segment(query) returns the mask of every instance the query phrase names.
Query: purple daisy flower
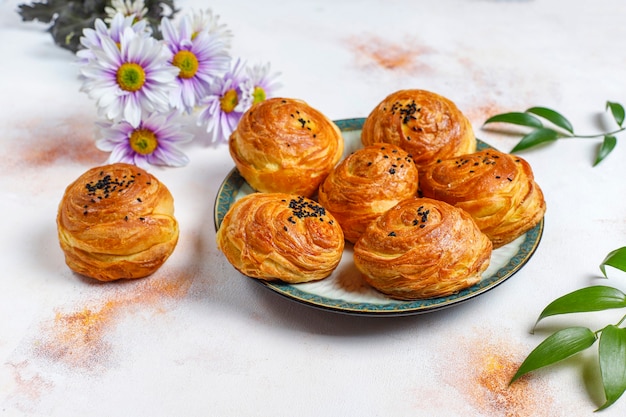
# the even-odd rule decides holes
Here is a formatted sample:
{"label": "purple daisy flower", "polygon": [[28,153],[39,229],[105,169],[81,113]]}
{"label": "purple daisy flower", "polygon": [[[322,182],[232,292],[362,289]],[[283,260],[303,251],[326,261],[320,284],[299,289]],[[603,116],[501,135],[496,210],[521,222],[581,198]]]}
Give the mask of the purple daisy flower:
{"label": "purple daisy flower", "polygon": [[164,18],[161,23],[161,30],[163,34],[163,38],[172,55],[171,62],[179,71],[176,81],[177,87],[170,92],[170,105],[177,109],[191,113],[201,97],[206,95],[213,80],[229,68],[230,64],[230,58],[225,44],[217,35],[213,35],[203,31],[194,36],[190,18],[186,16],[181,21],[178,28],[175,28],[169,19]]}
{"label": "purple daisy flower", "polygon": [[91,99],[95,99],[99,113],[112,120],[126,119],[132,126],[138,126],[141,120],[142,112],[169,111],[169,91],[176,87],[175,80],[179,70],[169,64],[170,52],[165,46],[151,37],[142,37],[127,26],[121,35],[119,47],[111,38],[101,37],[101,48],[92,49],[95,57],[80,69],[84,81],[81,90],[87,93]]}
{"label": "purple daisy flower", "polygon": [[191,16],[192,22],[191,22],[193,34],[192,33],[192,38],[203,32],[216,35],[223,41],[228,48],[231,46],[231,40],[233,36],[232,32],[228,28],[226,24],[219,23],[220,16],[213,14],[211,9],[205,9],[207,10],[193,11]]}
{"label": "purple daisy flower", "polygon": [[104,8],[104,9],[108,16],[109,17],[104,20],[108,22],[117,14],[120,14],[132,17],[136,20],[141,20],[148,14],[148,9],[145,5],[144,0],[137,0],[133,1],[129,0],[111,0],[111,5]]}
{"label": "purple daisy flower", "polygon": [[250,89],[246,87],[247,78],[243,72],[243,67],[240,60],[237,60],[233,68],[220,79],[216,79],[210,87],[208,94],[201,100],[201,105],[205,106],[198,116],[198,124],[202,125],[206,124],[206,129],[209,134],[212,142],[227,141],[231,134],[234,130],[242,116],[250,107],[252,103],[252,97],[250,93]]}
{"label": "purple daisy flower", "polygon": [[246,81],[247,87],[251,90],[250,94],[252,95],[252,104],[255,104],[264,100],[275,96],[275,91],[282,85],[275,80],[279,77],[280,73],[276,72],[270,74],[270,64],[266,63],[265,65],[256,65],[253,67],[247,67],[248,80]]}
{"label": "purple daisy flower", "polygon": [[146,169],[150,165],[162,165],[179,167],[186,165],[189,161],[188,157],[178,148],[178,144],[187,142],[192,139],[192,135],[182,130],[182,125],[174,121],[177,112],[170,111],[166,114],[154,113],[150,114],[135,127],[126,121],[98,123],[102,137],[96,141],[96,146],[103,151],[111,152],[108,163],[122,162],[136,165]]}
{"label": "purple daisy flower", "polygon": [[77,51],[76,55],[80,64],[87,64],[89,60],[96,58],[92,50],[97,48],[102,49],[102,37],[111,38],[116,44],[120,44],[122,34],[126,28],[130,28],[139,35],[147,38],[152,35],[152,30],[145,19],[137,21],[134,16],[125,16],[121,13],[118,13],[111,19],[109,27],[102,19],[96,19],[94,25],[94,29],[86,28],[83,31],[83,35],[80,39],[81,44],[84,49]]}

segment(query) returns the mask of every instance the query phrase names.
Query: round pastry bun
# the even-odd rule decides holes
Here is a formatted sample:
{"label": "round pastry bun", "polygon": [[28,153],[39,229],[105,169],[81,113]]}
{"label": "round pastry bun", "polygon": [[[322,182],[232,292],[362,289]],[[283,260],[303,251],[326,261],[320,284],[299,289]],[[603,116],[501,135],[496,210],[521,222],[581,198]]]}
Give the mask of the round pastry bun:
{"label": "round pastry bun", "polygon": [[397,146],[391,144],[379,143],[359,149],[349,155],[341,162],[335,168],[321,185],[318,192],[318,202],[333,214],[341,226],[346,240],[354,244],[370,223],[383,213],[403,200],[416,196],[418,188],[418,171],[410,154]]}
{"label": "round pastry bun", "polygon": [[377,142],[384,142],[394,144],[404,149],[412,155],[418,168],[425,166],[437,160],[473,152],[476,150],[476,139],[470,122],[451,100],[430,91],[415,89],[398,90],[389,95],[374,108],[365,120],[361,135],[361,140],[364,145],[370,145]]}
{"label": "round pastry bun", "polygon": [[492,250],[491,241],[480,231],[471,217],[464,211],[441,201],[425,198],[412,198],[403,201],[383,214],[369,226],[354,246],[354,261],[357,268],[372,287],[393,298],[405,300],[412,300],[446,296],[460,291],[478,282],[489,264]]}
{"label": "round pastry bun", "polygon": [[279,192],[312,197],[321,183],[339,161],[343,154],[344,142],[339,128],[327,117],[301,100],[285,98],[271,98],[253,105],[242,117],[236,129],[229,138],[229,150],[239,172],[253,189],[263,192]]}
{"label": "round pastry bun", "polygon": [[69,268],[79,274],[102,281],[140,278],[150,275],[162,265],[174,250],[178,240],[179,232],[178,224],[174,216],[174,200],[168,189],[148,172],[136,166],[122,163],[91,168],[67,187],[58,208],[57,223],[59,241]]}
{"label": "round pastry bun", "polygon": [[474,219],[479,227],[492,241],[495,248],[500,247],[514,240],[534,227],[544,217],[546,205],[542,191],[534,179],[534,175],[530,166],[523,158],[491,149],[487,149],[470,154],[442,160],[425,168],[422,172],[421,190],[424,196],[445,201],[468,212]]}
{"label": "round pastry bun", "polygon": [[216,236],[217,246],[236,269],[247,276],[271,281],[280,280],[289,283],[298,283],[319,280],[330,275],[340,262],[344,247],[344,237],[340,226],[333,216],[316,202],[305,197],[282,193],[252,193],[236,201],[229,209],[223,219]]}

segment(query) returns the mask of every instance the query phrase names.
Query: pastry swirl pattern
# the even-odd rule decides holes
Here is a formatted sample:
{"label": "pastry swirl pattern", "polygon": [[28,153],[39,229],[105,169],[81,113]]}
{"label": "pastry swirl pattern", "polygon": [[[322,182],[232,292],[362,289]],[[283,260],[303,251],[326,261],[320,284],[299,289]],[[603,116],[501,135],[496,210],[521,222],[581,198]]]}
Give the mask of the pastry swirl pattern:
{"label": "pastry swirl pattern", "polygon": [[353,243],[360,237],[370,223],[384,212],[403,200],[416,196],[418,187],[418,172],[411,155],[396,145],[381,143],[364,147],[347,156],[331,173],[321,185],[318,194],[318,202],[333,214],[342,227],[346,240]]}
{"label": "pastry swirl pattern", "polygon": [[77,273],[103,281],[108,281],[124,278],[139,278],[149,275],[158,269],[173,251],[177,243],[179,234],[178,224],[174,216],[174,200],[168,189],[156,178],[146,171],[133,165],[118,163],[94,168],[87,171],[67,187],[58,208],[57,223],[59,242],[64,252],[67,265]]}
{"label": "pastry swirl pattern", "polygon": [[412,300],[446,296],[457,292],[478,282],[489,264],[492,248],[490,240],[480,231],[471,217],[464,211],[441,201],[425,198],[412,198],[403,201],[386,212],[370,225],[354,246],[354,261],[357,268],[371,286],[393,298],[405,300]]}
{"label": "pastry swirl pattern", "polygon": [[404,149],[412,155],[418,167],[422,167],[442,158],[446,158],[476,151],[476,141],[471,124],[465,116],[452,101],[438,94],[424,90],[413,89],[395,91],[384,99],[373,109],[364,122],[361,138],[363,145],[370,145],[377,142],[384,142],[394,144]]}
{"label": "pastry swirl pattern", "polygon": [[344,145],[343,138],[339,129],[333,122],[320,112],[301,100],[285,98],[272,98],[252,106],[242,117],[229,140],[230,153],[240,173],[255,190],[263,192],[281,192],[311,197],[342,156]]}
{"label": "pastry swirl pattern", "polygon": [[246,196],[236,201],[225,215],[216,236],[217,244],[228,260],[238,271],[250,277],[268,280],[279,280],[290,283],[297,283],[318,280],[329,276],[338,265],[341,259],[344,247],[344,236],[339,224],[332,215],[316,202],[305,197],[282,193],[257,193]]}
{"label": "pastry swirl pattern", "polygon": [[496,248],[512,241],[535,226],[544,217],[546,205],[542,191],[534,179],[534,175],[528,162],[521,157],[490,149],[486,149],[475,153],[442,160],[424,169],[421,174],[421,189],[423,196],[445,201],[468,212],[474,219],[479,227],[492,241]]}

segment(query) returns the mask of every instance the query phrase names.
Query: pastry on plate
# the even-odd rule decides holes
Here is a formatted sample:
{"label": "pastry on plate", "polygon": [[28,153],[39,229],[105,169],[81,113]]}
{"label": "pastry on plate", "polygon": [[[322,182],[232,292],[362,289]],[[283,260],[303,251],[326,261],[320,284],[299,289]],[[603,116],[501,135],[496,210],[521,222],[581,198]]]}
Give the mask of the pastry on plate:
{"label": "pastry on plate", "polygon": [[359,149],[346,157],[331,173],[322,184],[318,192],[318,200],[320,204],[332,213],[342,227],[346,240],[353,243],[359,238],[369,224],[379,216],[402,200],[416,196],[418,187],[418,171],[410,155],[400,147],[391,144],[379,143]]}
{"label": "pastry on plate", "polygon": [[340,225],[331,214],[316,202],[305,197],[282,193],[263,193],[257,192],[245,196],[233,203],[224,217],[217,233],[217,246],[236,269],[249,277],[267,280],[279,280],[289,283],[298,283],[319,280],[329,276],[338,265],[344,249],[344,238]]}
{"label": "pastry on plate", "polygon": [[368,145],[378,142],[384,142],[394,144],[404,149],[412,155],[419,169],[437,160],[476,151],[476,141],[471,124],[467,118],[452,101],[438,94],[429,91],[417,89],[406,89],[397,91],[387,96],[370,112],[363,125],[361,136],[362,144]]}
{"label": "pastry on plate", "polygon": [[102,281],[110,281],[125,278],[140,278],[152,274],[162,265],[175,249],[179,234],[178,223],[174,216],[174,200],[166,186],[148,172],[136,166],[122,163],[117,163],[89,169],[67,187],[58,208],[57,221],[58,237],[68,267],[77,273]]}
{"label": "pastry on plate", "polygon": [[528,231],[541,221],[547,208],[542,191],[536,182],[530,165],[520,157],[490,149],[486,149],[475,153],[442,160],[424,169],[421,174],[421,190],[424,196],[445,201],[466,211],[473,217],[479,227],[492,241],[495,248],[505,245]]}
{"label": "pastry on plate", "polygon": [[253,189],[263,192],[280,192],[312,197],[321,183],[342,157],[344,142],[339,128],[322,113],[301,100],[285,98],[271,98],[254,105],[243,115],[236,129],[231,135],[229,141],[229,150],[239,172]]}
{"label": "pastry on plate", "polygon": [[393,298],[405,300],[413,300],[447,296],[458,292],[479,282],[483,273],[489,265],[492,249],[492,242],[478,228],[475,222],[465,211],[441,201],[425,198],[413,198],[403,201],[383,214],[369,226],[354,246],[354,262],[366,281],[375,289]]}

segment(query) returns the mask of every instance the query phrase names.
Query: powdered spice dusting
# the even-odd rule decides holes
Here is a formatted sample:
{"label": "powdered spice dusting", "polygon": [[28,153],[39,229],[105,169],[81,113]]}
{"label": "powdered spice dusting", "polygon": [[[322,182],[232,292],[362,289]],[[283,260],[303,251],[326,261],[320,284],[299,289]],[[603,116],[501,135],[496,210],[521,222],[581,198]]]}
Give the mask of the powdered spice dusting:
{"label": "powdered spice dusting", "polygon": [[32,408],[34,404],[38,403],[43,393],[53,388],[54,384],[50,381],[42,377],[40,373],[31,371],[29,361],[25,360],[14,363],[10,362],[6,363],[12,368],[14,382],[16,387],[9,397],[16,405],[20,411],[29,414],[33,412]]}
{"label": "powdered spice dusting", "polygon": [[372,65],[387,70],[392,70],[411,71],[420,69],[424,70],[428,68],[418,60],[421,56],[430,52],[430,48],[414,44],[414,42],[407,41],[400,43],[390,42],[374,36],[368,36],[364,37],[356,37],[349,39],[348,43],[355,54],[358,66],[368,67]]}
{"label": "powdered spice dusting", "polygon": [[99,150],[95,145],[93,120],[87,117],[82,118],[78,117],[53,122],[46,120],[36,120],[26,121],[15,127],[14,145],[17,149],[11,152],[8,156],[15,155],[14,165],[24,165],[36,167],[43,167],[52,165],[60,161],[69,161],[83,165],[95,165],[104,163],[108,157],[107,153]]}
{"label": "powdered spice dusting", "polygon": [[35,343],[34,350],[37,356],[75,368],[81,368],[92,371],[103,368],[110,360],[114,347],[113,343],[115,326],[124,318],[139,311],[144,313],[149,309],[154,314],[160,314],[172,308],[175,303],[186,295],[192,282],[192,278],[188,272],[183,271],[177,274],[161,274],[135,281],[97,284],[92,288],[96,294],[96,300],[88,303],[73,311],[57,311],[53,320],[44,324],[39,338]]}
{"label": "powdered spice dusting", "polygon": [[551,396],[550,387],[542,380],[532,375],[523,376],[513,384],[509,385],[511,379],[524,359],[524,354],[519,347],[512,345],[509,341],[501,340],[491,335],[484,335],[471,341],[462,341],[455,348],[455,361],[459,362],[454,364],[456,371],[447,377],[449,383],[457,389],[475,409],[483,415],[493,417],[552,417],[562,415],[561,410],[557,409]]}

